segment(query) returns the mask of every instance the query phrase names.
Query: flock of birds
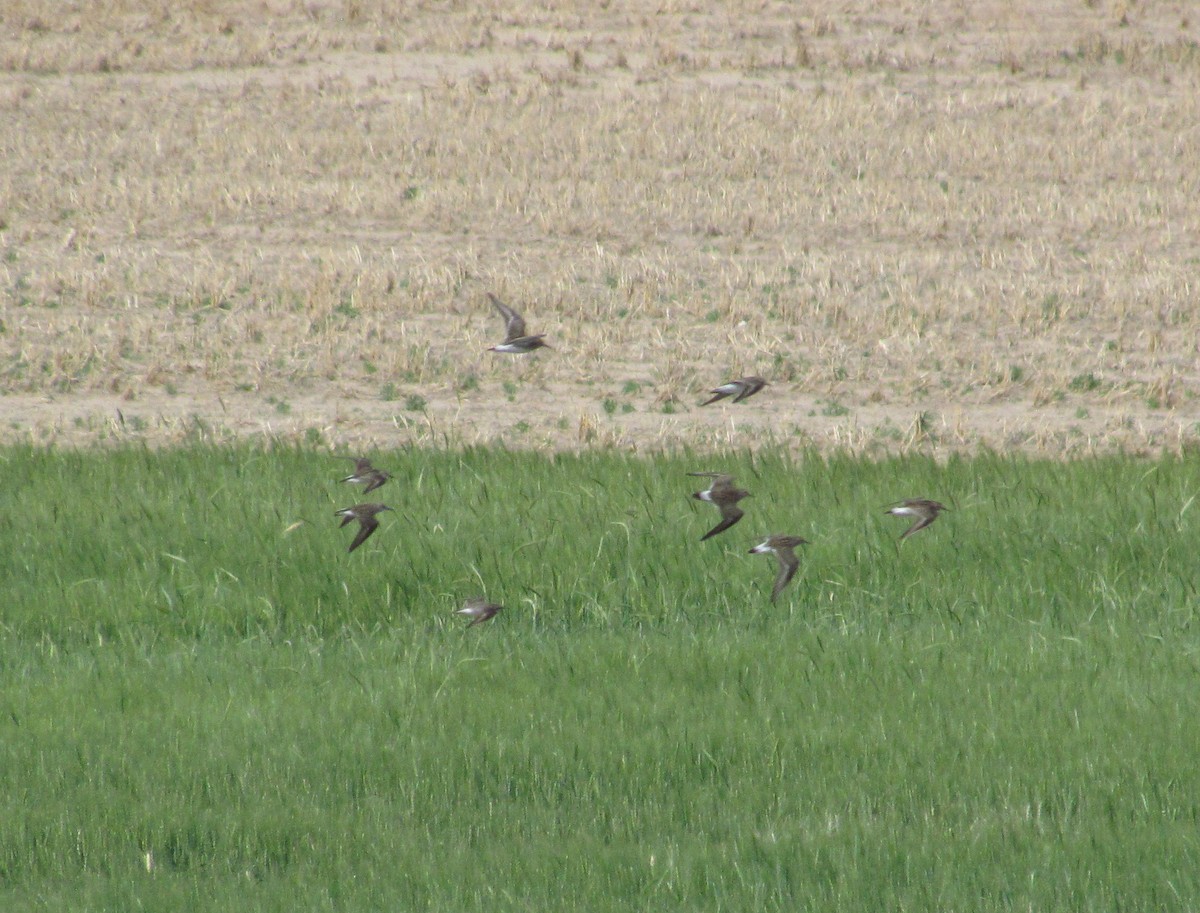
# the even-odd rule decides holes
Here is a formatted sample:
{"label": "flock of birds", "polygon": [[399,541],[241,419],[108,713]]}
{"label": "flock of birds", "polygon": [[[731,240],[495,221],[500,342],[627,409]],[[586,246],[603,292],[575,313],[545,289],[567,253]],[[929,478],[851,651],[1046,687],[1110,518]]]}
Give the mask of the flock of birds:
{"label": "flock of birds", "polygon": [[[713,504],[720,511],[721,521],[702,536],[700,541],[705,541],[731,528],[743,518],[744,512],[738,505],[741,500],[752,495],[747,491],[736,487],[733,475],[715,472],[695,472],[688,475],[712,479],[707,489],[692,493],[695,499]],[[525,322],[519,313],[489,292],[488,297],[505,322],[505,339],[487,350],[507,354],[525,354],[541,348],[551,348],[544,340],[544,334],[528,335]],[[790,535],[771,535],[749,550],[749,554],[774,554],[779,564],[771,595],[773,603],[797,572],[799,562],[794,549],[809,542],[804,537]],[[900,537],[902,541],[932,524],[946,507],[937,501],[921,498],[898,501],[886,510],[887,514],[912,518],[913,522]],[[356,520],[360,527],[347,550],[352,552],[365,542],[379,526],[378,514],[394,509],[382,503],[362,503],[335,511],[343,527]],[[754,395],[769,384],[761,376],[747,376],[720,385],[710,391],[714,395],[700,405],[706,406],[731,396],[735,404]],[[353,457],[356,469],[341,482],[363,485],[364,495],[378,489],[391,479],[390,473],[373,466],[369,459]],[[481,597],[470,598],[456,613],[470,618],[469,627],[489,621],[504,608]]]}

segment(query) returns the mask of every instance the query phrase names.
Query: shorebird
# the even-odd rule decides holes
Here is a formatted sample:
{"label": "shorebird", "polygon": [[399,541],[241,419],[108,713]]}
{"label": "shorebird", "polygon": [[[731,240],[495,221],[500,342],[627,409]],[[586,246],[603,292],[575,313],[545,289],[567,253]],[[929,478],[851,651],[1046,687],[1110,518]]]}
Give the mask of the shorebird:
{"label": "shorebird", "polygon": [[720,523],[704,535],[700,541],[704,541],[728,529],[735,524],[743,517],[745,513],[736,505],[740,500],[751,495],[747,491],[735,488],[733,484],[734,477],[728,474],[709,472],[693,472],[688,475],[700,477],[710,477],[712,481],[708,489],[693,493],[693,497],[699,500],[713,503],[720,511],[722,519]]}
{"label": "shorebird", "polygon": [[339,516],[343,519],[339,527],[344,527],[352,521],[357,521],[361,527],[348,549],[351,553],[364,542],[380,526],[376,515],[381,512],[394,510],[386,505],[379,503],[364,503],[335,511],[335,516]]}
{"label": "shorebird", "polygon": [[457,610],[456,614],[464,615],[472,619],[467,628],[490,620],[504,608],[500,605],[492,603],[481,597],[475,597],[467,600],[461,609]]}
{"label": "shorebird", "polygon": [[749,550],[750,554],[775,553],[779,563],[779,570],[774,583],[770,600],[774,602],[779,594],[790,581],[798,568],[799,561],[794,552],[795,547],[804,544],[808,544],[808,540],[801,537],[781,535],[771,535],[758,545]]}
{"label": "shorebird", "polygon": [[544,341],[544,335],[526,335],[526,325],[521,315],[504,303],[496,296],[489,292],[487,296],[506,321],[506,336],[501,344],[489,347],[488,351],[513,354],[524,354],[542,347],[550,348]]}
{"label": "shorebird", "polygon": [[709,391],[715,395],[700,405],[705,406],[717,401],[735,394],[734,404],[755,394],[768,384],[761,376],[747,376],[721,385]]}
{"label": "shorebird", "polygon": [[341,480],[343,482],[357,484],[364,484],[364,495],[380,487],[392,477],[388,472],[373,467],[369,459],[365,458],[345,457],[355,462],[355,469],[352,474]]}
{"label": "shorebird", "polygon": [[915,522],[899,537],[902,540],[932,524],[941,511],[948,510],[944,505],[936,501],[925,499],[906,499],[887,509],[886,513],[899,516],[916,517]]}

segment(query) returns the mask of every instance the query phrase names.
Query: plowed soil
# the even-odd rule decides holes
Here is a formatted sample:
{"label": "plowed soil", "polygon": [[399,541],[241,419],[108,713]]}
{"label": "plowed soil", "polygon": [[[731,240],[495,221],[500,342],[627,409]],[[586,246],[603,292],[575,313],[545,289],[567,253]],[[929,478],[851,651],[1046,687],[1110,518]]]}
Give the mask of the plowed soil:
{"label": "plowed soil", "polygon": [[[117,0],[101,10],[19,0],[0,12],[0,440],[82,445],[141,439],[153,444],[264,435],[355,451],[417,443],[503,443],[509,447],[746,448],[767,442],[869,453],[998,449],[1057,455],[1118,449],[1149,454],[1195,446],[1200,430],[1200,302],[1200,20],[1186,3],[833,2],[452,4],[212,2],[187,6]],[[553,347],[523,357],[487,352],[504,334],[486,292],[507,299]],[[740,374],[763,374],[771,385],[746,403],[699,406],[710,388]]]}

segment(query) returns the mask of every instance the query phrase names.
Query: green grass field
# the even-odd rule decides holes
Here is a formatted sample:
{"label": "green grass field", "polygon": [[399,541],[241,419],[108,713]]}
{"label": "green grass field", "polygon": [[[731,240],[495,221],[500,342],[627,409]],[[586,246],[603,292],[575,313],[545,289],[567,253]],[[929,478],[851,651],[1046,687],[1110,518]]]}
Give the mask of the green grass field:
{"label": "green grass field", "polygon": [[[369,496],[397,508],[353,555],[332,511],[363,499],[338,479],[350,464],[306,449],[241,447],[73,452],[4,448],[0,520],[0,909],[18,910],[915,910],[1179,910],[1200,907],[1200,770],[1197,765],[1200,463],[1194,456],[1146,462],[1115,457],[1067,463],[1000,457],[866,461],[766,453],[711,456],[534,455],[488,450],[378,453],[396,480]],[[689,497],[694,469],[728,469],[753,493],[739,526],[701,544],[717,513]],[[797,580],[771,605],[774,560],[746,552],[769,531],[809,537]],[[891,500],[933,496],[953,508],[928,530],[897,546],[905,522],[882,514]],[[493,623],[466,631],[453,609],[482,593],[508,607]]]}

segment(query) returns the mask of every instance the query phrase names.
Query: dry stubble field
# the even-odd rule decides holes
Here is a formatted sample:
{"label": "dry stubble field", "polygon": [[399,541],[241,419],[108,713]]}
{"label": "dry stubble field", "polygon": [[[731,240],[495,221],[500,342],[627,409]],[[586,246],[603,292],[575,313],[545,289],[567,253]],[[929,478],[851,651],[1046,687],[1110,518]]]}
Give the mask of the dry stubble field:
{"label": "dry stubble field", "polygon": [[[0,440],[80,444],[141,438],[156,443],[265,434],[354,449],[411,443],[504,441],[508,446],[737,447],[768,440],[864,452],[991,447],[1058,454],[1117,448],[1151,453],[1194,445],[1200,437],[1200,304],[1200,18],[1187,2],[874,2],[420,3],[212,0],[196,3],[11,0],[0,9]],[[491,289],[519,307],[556,349],[518,359],[485,352],[502,330],[484,295]],[[764,373],[773,385],[747,404],[698,408],[705,390],[730,375]]]}

